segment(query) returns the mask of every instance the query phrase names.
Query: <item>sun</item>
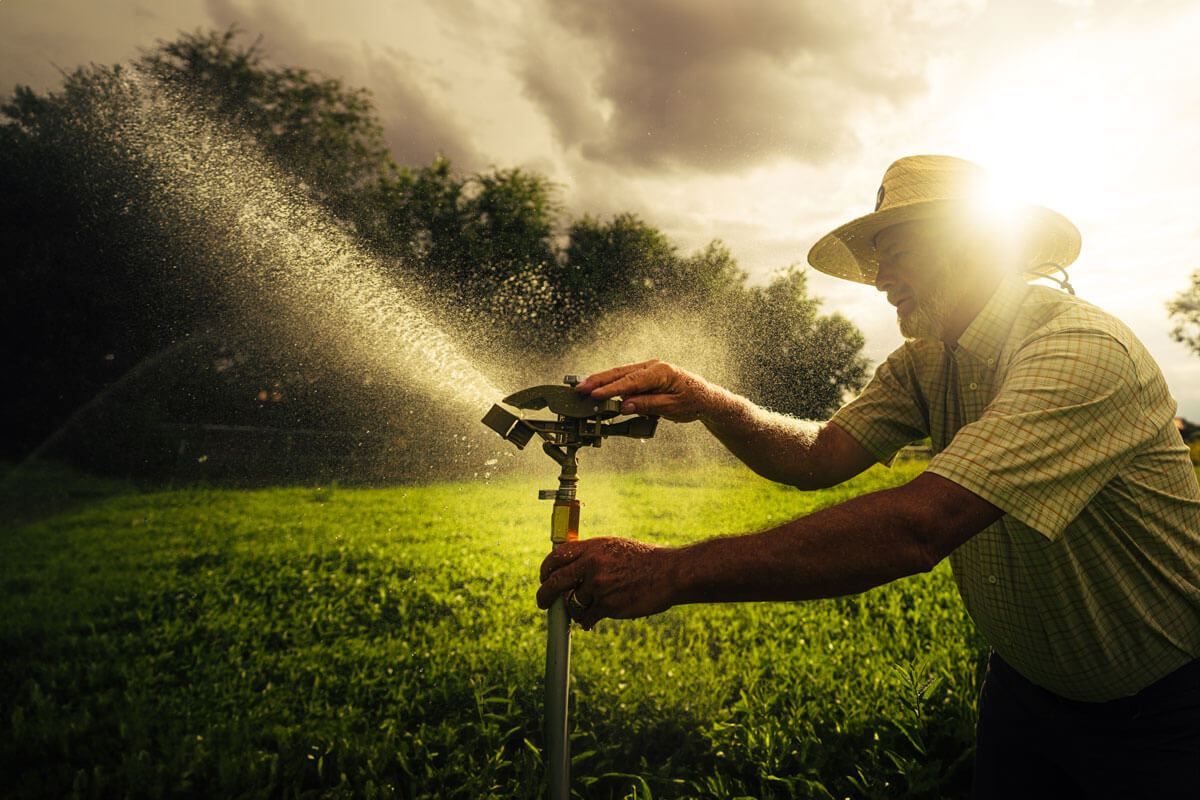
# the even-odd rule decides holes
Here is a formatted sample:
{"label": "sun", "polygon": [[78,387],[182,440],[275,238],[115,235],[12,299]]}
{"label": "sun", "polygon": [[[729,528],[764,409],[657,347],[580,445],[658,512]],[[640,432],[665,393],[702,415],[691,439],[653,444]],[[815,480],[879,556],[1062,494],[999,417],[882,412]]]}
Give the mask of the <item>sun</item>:
{"label": "sun", "polygon": [[954,151],[988,168],[998,197],[1043,204],[1077,221],[1101,218],[1127,199],[1128,187],[1124,182],[1130,161],[1151,138],[1154,115],[1144,96],[1113,60],[1090,57],[1105,50],[1102,42],[1084,41],[1011,61],[974,86],[950,118],[948,131]]}

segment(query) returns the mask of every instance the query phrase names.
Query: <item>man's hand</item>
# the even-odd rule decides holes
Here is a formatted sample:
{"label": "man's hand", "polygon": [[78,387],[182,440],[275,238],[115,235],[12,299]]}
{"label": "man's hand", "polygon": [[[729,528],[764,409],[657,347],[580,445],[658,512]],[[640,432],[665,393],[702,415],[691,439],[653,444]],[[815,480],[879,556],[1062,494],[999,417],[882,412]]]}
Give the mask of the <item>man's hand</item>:
{"label": "man's hand", "polygon": [[676,422],[690,422],[709,414],[720,401],[721,391],[700,377],[675,366],[658,360],[613,368],[590,376],[575,387],[576,391],[590,395],[597,399],[607,399],[616,396],[622,396],[621,412],[661,416]]}
{"label": "man's hand", "polygon": [[569,614],[586,629],[593,627],[597,621],[605,617],[624,619],[646,616],[664,611],[672,605],[672,570],[670,566],[671,549],[625,539],[598,537],[591,539],[560,544],[544,560],[541,567],[541,585],[537,593],[538,606],[548,608],[558,597],[573,591],[575,599],[584,608],[568,603]]}

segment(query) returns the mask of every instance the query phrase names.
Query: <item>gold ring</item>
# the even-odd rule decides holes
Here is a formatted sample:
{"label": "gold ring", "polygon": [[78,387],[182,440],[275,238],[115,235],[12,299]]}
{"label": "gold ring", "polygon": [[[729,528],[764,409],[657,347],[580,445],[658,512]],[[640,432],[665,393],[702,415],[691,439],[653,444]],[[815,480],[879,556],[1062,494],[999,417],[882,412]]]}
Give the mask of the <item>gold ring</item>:
{"label": "gold ring", "polygon": [[591,604],[590,602],[586,604],[579,600],[575,590],[571,590],[568,595],[567,600],[567,606],[569,610],[576,612],[581,612],[586,610]]}

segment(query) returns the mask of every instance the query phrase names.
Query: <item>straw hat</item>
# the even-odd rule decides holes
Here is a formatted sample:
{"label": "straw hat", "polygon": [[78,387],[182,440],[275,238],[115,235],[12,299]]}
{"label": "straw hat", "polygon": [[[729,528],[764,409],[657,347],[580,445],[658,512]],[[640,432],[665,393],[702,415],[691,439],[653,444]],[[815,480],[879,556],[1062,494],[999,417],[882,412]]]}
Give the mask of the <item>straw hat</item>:
{"label": "straw hat", "polygon": [[[971,213],[981,207],[980,200],[987,183],[987,172],[974,163],[949,156],[923,155],[902,158],[894,162],[886,171],[877,194],[874,212],[843,225],[820,239],[808,253],[808,262],[818,270],[837,277],[873,285],[878,266],[873,237],[883,229],[907,221],[945,215]],[[1017,208],[1003,224],[1014,225],[1014,233],[1023,232],[1029,236],[1029,258],[1021,267],[1029,280],[1063,271],[1079,254],[1081,243],[1080,232],[1067,218],[1045,207],[1026,204]]]}

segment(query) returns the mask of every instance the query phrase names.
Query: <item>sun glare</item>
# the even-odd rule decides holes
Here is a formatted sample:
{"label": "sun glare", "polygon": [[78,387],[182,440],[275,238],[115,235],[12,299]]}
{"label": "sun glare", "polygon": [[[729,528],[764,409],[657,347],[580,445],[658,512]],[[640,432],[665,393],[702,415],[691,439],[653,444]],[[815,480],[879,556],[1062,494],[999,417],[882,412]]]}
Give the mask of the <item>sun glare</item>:
{"label": "sun glare", "polygon": [[1039,54],[1002,66],[990,80],[974,87],[974,93],[949,126],[956,151],[988,168],[993,181],[993,202],[1029,201],[1046,205],[1076,220],[1095,218],[1113,210],[1129,188],[1121,183],[1120,165],[1148,139],[1152,115],[1143,108],[1144,94],[1136,91],[1115,64],[1098,69],[1105,61],[1087,57],[1084,50],[1100,50],[1103,44],[1093,41],[1063,50]]}

